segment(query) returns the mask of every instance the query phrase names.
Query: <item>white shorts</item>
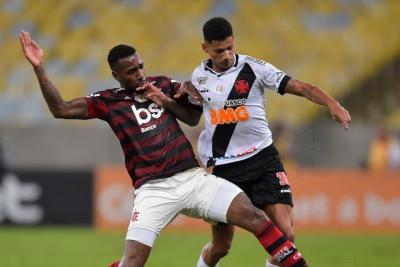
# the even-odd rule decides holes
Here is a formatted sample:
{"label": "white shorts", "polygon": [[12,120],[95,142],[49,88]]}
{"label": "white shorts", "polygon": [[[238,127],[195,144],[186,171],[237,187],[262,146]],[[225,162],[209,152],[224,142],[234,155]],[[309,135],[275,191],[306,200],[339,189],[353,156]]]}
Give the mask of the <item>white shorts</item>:
{"label": "white shorts", "polygon": [[165,227],[180,213],[193,217],[200,218],[222,222],[227,222],[226,217],[228,209],[232,201],[242,190],[235,185],[223,179],[207,173],[203,168],[195,168],[179,173],[167,178],[153,180],[146,183],[136,190],[134,194],[135,198],[131,217],[126,238],[128,240],[134,240],[152,247],[161,230]]}

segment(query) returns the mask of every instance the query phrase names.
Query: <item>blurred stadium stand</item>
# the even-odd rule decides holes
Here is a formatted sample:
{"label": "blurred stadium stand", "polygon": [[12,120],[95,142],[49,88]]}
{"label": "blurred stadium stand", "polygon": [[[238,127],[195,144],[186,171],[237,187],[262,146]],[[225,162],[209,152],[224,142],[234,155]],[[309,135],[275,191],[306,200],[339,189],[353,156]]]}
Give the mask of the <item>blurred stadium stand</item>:
{"label": "blurred stadium stand", "polygon": [[[52,1],[48,0],[0,0],[0,48],[3,53],[0,66],[0,126],[5,136],[6,162],[13,166],[35,165],[38,161],[26,162],[18,161],[19,156],[11,157],[22,152],[21,142],[7,134],[22,128],[32,127],[32,141],[44,134],[51,135],[59,127],[74,136],[73,131],[89,131],[96,139],[97,134],[89,128],[100,123],[62,122],[51,119],[40,93],[35,77],[20,50],[18,35],[21,30],[28,30],[44,49],[49,73],[66,99],[82,96],[103,88],[117,85],[111,77],[106,60],[107,51],[116,44],[127,43],[136,46],[145,61],[148,74],[165,74],[182,80],[189,79],[192,70],[205,56],[201,49],[201,27],[205,20],[213,16],[224,16],[230,19],[234,27],[238,52],[252,55],[270,62],[294,77],[320,86],[344,103],[354,116],[356,123],[352,130],[355,137],[347,138],[333,122],[325,123],[329,116],[325,110],[307,101],[290,96],[281,97],[269,92],[267,106],[270,121],[283,120],[291,126],[298,137],[295,142],[302,142],[295,153],[302,164],[316,166],[340,165],[347,167],[356,167],[365,152],[363,144],[371,138],[372,133],[368,124],[383,117],[390,127],[400,131],[400,112],[398,82],[400,51],[400,35],[397,30],[400,23],[400,2],[396,0],[336,0],[328,1],[306,0],[299,1],[281,0],[253,0],[245,1],[215,0],[193,1],[133,0],[99,1],[79,0]],[[342,157],[330,152],[341,147],[330,141],[344,138],[342,149],[346,147],[350,140],[358,142],[360,148],[347,156],[345,163]],[[85,165],[95,164],[96,159],[86,160],[83,156],[76,160]],[[328,158],[319,157],[317,162],[311,162],[315,155],[309,151],[319,151]],[[106,162],[122,162],[118,156],[102,159]],[[47,157],[41,164],[50,164]],[[94,149],[88,142],[87,150]],[[46,134],[36,129],[46,129]],[[69,130],[77,125],[79,129]]]}

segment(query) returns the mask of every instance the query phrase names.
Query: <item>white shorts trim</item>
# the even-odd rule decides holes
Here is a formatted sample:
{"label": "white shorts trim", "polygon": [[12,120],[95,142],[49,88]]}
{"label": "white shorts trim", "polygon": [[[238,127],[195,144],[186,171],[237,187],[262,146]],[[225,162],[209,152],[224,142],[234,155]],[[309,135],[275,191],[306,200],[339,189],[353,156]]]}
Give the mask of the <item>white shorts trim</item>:
{"label": "white shorts trim", "polygon": [[157,234],[147,229],[139,228],[133,228],[127,232],[126,240],[133,240],[139,242],[148,246],[151,247],[155,244],[154,243],[158,236]]}

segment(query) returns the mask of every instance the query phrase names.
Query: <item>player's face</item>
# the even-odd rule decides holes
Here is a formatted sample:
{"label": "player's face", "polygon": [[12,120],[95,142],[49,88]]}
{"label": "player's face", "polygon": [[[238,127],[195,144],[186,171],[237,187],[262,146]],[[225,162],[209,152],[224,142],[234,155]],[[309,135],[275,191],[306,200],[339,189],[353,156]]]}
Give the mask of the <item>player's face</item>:
{"label": "player's face", "polygon": [[146,77],[144,69],[144,64],[142,60],[138,54],[136,54],[131,56],[123,58],[118,60],[118,62],[114,68],[112,73],[115,79],[120,83],[122,87],[128,90],[134,90],[138,87],[144,85],[145,81],[146,81]]}
{"label": "player's face", "polygon": [[234,47],[234,38],[235,37],[231,36],[222,41],[212,41],[211,43],[206,41],[202,44],[203,49],[209,56],[213,63],[213,69],[218,72],[222,72],[230,68],[234,63],[235,54]]}

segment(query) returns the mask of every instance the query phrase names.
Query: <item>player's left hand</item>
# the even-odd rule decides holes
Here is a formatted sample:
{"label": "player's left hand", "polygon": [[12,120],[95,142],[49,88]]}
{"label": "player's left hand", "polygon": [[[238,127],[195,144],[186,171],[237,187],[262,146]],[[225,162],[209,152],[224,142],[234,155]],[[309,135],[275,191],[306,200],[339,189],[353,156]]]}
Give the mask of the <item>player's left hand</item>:
{"label": "player's left hand", "polygon": [[351,117],[348,111],[337,102],[332,103],[334,104],[328,106],[329,111],[332,118],[337,121],[341,123],[346,130],[349,128],[349,125],[351,121]]}
{"label": "player's left hand", "polygon": [[174,94],[174,98],[179,98],[183,96],[184,95],[188,95],[188,99],[192,104],[202,106],[203,100],[202,96],[201,96],[193,85],[190,81],[185,81],[177,91],[175,95]]}
{"label": "player's left hand", "polygon": [[19,36],[22,49],[25,56],[28,61],[34,66],[38,66],[42,64],[43,62],[43,58],[44,54],[43,51],[36,41],[32,39],[31,38],[28,32],[24,31],[21,31],[20,36]]}
{"label": "player's left hand", "polygon": [[153,84],[155,82],[151,82],[149,83],[145,83],[144,85],[137,88],[136,89],[137,92],[142,93],[144,97],[156,103],[157,105],[162,106],[166,103],[164,102],[169,100],[169,99],[161,90],[161,89],[157,87]]}

